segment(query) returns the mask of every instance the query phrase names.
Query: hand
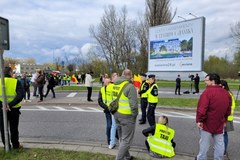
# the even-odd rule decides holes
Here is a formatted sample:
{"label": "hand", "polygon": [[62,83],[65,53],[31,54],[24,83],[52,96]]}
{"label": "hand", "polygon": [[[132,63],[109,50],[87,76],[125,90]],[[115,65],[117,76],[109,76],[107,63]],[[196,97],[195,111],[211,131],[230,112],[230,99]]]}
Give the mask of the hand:
{"label": "hand", "polygon": [[10,107],[7,105],[6,107],[6,111],[11,111]]}
{"label": "hand", "polygon": [[203,129],[203,123],[202,122],[198,122],[197,125],[197,126],[199,129]]}

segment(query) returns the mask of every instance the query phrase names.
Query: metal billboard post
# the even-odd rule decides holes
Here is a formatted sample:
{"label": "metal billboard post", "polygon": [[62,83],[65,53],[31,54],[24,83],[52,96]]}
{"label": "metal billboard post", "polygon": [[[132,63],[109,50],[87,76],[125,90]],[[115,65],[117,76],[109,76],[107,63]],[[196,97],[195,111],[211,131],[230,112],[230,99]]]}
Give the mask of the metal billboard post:
{"label": "metal billboard post", "polygon": [[8,128],[7,113],[7,109],[6,111],[7,105],[6,96],[5,87],[4,74],[3,70],[4,64],[3,56],[4,50],[9,50],[9,24],[7,19],[0,17],[0,70],[1,80],[2,98],[2,104],[3,120],[4,128],[5,146],[5,151],[8,152],[9,150],[9,139]]}

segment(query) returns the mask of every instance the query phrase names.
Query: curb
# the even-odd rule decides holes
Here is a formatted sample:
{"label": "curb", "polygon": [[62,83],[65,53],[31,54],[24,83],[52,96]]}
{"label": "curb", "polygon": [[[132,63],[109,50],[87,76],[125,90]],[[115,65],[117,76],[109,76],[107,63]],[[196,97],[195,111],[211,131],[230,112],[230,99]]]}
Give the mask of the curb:
{"label": "curb", "polygon": [[[89,142],[82,142],[62,141],[44,141],[46,140],[41,141],[30,139],[24,139],[22,142],[24,146],[24,148],[32,148],[51,149],[56,149],[72,151],[83,151],[88,152],[105,154],[115,156],[117,155],[119,146],[117,144],[117,147],[113,149],[108,149],[108,147],[106,144]],[[148,150],[147,152],[146,148],[135,146],[131,146],[130,151],[131,155],[138,158],[151,160],[155,160],[157,158],[153,158],[148,155]],[[171,158],[165,158],[163,159],[182,160],[191,160],[195,157],[192,155],[177,153],[176,153],[175,157]]]}

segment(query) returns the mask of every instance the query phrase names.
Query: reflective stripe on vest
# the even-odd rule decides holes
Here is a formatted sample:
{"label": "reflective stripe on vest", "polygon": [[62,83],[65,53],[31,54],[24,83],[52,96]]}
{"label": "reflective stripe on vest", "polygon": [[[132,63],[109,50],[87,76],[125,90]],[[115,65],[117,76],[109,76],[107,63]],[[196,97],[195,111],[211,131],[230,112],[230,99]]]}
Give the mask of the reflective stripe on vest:
{"label": "reflective stripe on vest", "polygon": [[154,135],[152,136],[148,136],[147,140],[149,144],[150,148],[150,150],[154,152],[162,155],[168,157],[173,157],[175,154],[174,150],[172,146],[171,140],[173,139],[175,132],[174,130],[164,125],[160,124],[156,124],[155,131]]}
{"label": "reflective stripe on vest", "polygon": [[[132,114],[131,107],[130,109],[129,99],[124,95],[124,91],[123,91],[119,99],[119,107],[117,111],[118,112],[122,114],[126,114],[128,115]],[[130,83],[127,81],[122,82],[121,84],[117,85],[115,84],[113,87],[113,99],[116,99],[120,91],[126,83]]]}
{"label": "reflective stripe on vest", "polygon": [[[17,83],[17,79],[6,77],[4,79],[5,83],[5,87],[6,97],[7,103],[11,102],[16,96],[17,95],[16,90]],[[2,102],[2,85],[0,81],[0,99]],[[21,105],[21,103],[19,103],[17,104],[12,108],[19,108]]]}
{"label": "reflective stripe on vest", "polygon": [[152,90],[155,85],[158,89],[158,87],[157,84],[153,84],[149,89],[147,94],[148,96],[147,100],[148,100],[149,103],[158,103],[158,96],[153,96],[151,93]]}
{"label": "reflective stripe on vest", "polygon": [[233,113],[234,115],[235,103],[234,97],[230,91],[229,93],[230,95],[232,100],[231,111],[231,113],[228,117],[228,121],[233,121],[234,118]]}
{"label": "reflective stripe on vest", "polygon": [[[141,98],[147,98],[148,94],[147,96],[147,90],[145,93],[141,94]],[[140,90],[142,91],[145,84],[149,82],[145,81],[141,86]]]}

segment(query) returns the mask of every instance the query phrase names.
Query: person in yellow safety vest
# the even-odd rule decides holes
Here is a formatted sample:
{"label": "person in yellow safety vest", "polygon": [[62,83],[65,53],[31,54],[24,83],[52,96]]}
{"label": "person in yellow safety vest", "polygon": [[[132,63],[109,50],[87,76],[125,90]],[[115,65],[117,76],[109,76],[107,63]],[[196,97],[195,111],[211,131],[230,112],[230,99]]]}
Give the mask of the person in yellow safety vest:
{"label": "person in yellow safety vest", "polygon": [[66,78],[68,85],[69,86],[70,86],[71,76],[69,75],[67,75]]}
{"label": "person in yellow safety vest", "polygon": [[[20,101],[21,102],[24,96],[24,91],[20,81],[14,78],[12,78],[12,71],[11,67],[5,67],[4,69],[4,73],[5,79],[4,77],[5,84],[5,88],[7,104],[6,109],[7,107],[7,118],[10,129],[10,134],[11,138],[12,148],[16,149],[21,148],[22,148],[22,146],[19,142],[19,134],[18,130],[20,111],[21,105]],[[0,124],[1,136],[3,144],[5,145],[4,126],[3,118],[2,101],[3,97],[2,96],[2,84],[0,80]],[[9,145],[11,149],[11,145],[9,143]]]}
{"label": "person in yellow safety vest", "polygon": [[148,76],[148,80],[150,87],[147,92],[148,109],[147,112],[147,119],[150,126],[155,125],[155,111],[158,101],[158,87],[156,83],[155,84],[156,78],[155,80],[155,75],[152,74]]}
{"label": "person in yellow safety vest", "polygon": [[233,120],[234,118],[233,113],[234,115],[235,103],[234,97],[233,95],[229,88],[228,84],[225,80],[221,80],[221,84],[224,89],[228,91],[231,97],[232,101],[231,109],[231,113],[228,117],[228,119],[226,123],[226,125],[224,129],[224,145],[225,147],[224,152],[224,156],[227,157],[228,157],[227,151],[228,141],[228,133],[229,131],[233,131],[234,129]]}
{"label": "person in yellow safety vest", "polygon": [[106,128],[106,132],[108,145],[110,145],[110,139],[111,131],[112,119],[111,114],[108,108],[109,105],[112,100],[112,94],[110,88],[109,88],[111,81],[109,78],[106,78],[104,81],[104,85],[100,90],[98,98],[98,102],[99,106],[103,108],[104,110],[105,115],[106,119],[106,124],[107,124]]}
{"label": "person in yellow safety vest", "polygon": [[147,137],[147,139],[145,142],[147,148],[149,152],[149,155],[156,158],[171,157],[175,156],[174,147],[175,149],[176,144],[173,140],[175,133],[175,132],[172,128],[168,127],[168,117],[164,116],[160,116],[158,121],[159,122],[154,125],[149,127],[150,128],[145,129],[142,131],[143,135]]}
{"label": "person in yellow safety vest", "polygon": [[138,92],[141,98],[141,109],[142,115],[141,119],[138,120],[140,121],[139,124],[145,124],[146,122],[146,111],[148,103],[147,100],[147,92],[149,88],[149,85],[147,80],[146,79],[147,75],[144,73],[143,73],[139,76],[141,76],[142,83],[141,84],[139,92]]}
{"label": "person in yellow safety vest", "polygon": [[133,159],[129,152],[130,147],[133,141],[134,134],[135,132],[136,120],[138,113],[138,102],[137,91],[132,83],[131,78],[132,80],[133,74],[132,76],[132,71],[128,69],[126,69],[122,72],[122,76],[118,77],[116,81],[114,81],[113,92],[113,99],[116,99],[121,90],[123,89],[123,91],[119,99],[119,106],[117,110],[118,111],[114,113],[114,117],[117,125],[117,129],[119,137],[119,144],[120,142],[118,153],[116,157],[116,160]]}

